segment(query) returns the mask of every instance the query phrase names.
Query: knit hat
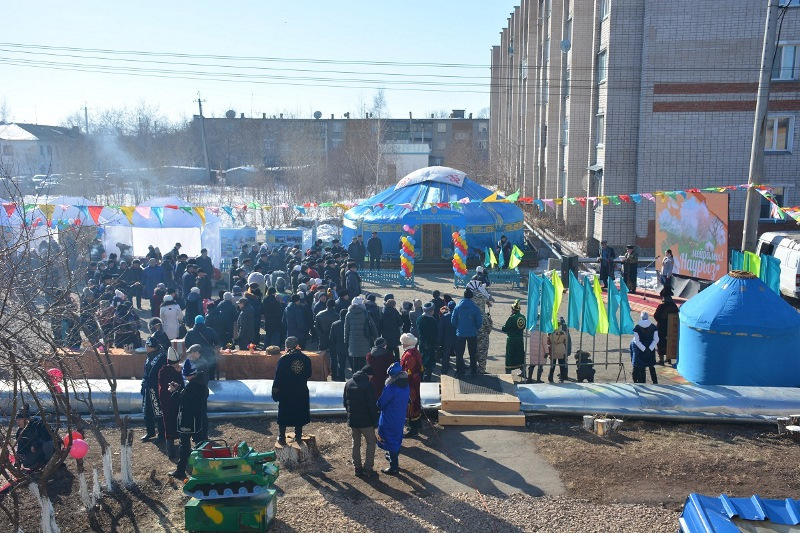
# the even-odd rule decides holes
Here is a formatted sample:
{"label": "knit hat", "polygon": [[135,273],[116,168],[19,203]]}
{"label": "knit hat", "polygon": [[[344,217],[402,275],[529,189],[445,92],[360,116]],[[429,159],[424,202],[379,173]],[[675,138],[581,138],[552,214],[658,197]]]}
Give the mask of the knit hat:
{"label": "knit hat", "polygon": [[400,337],[400,341],[403,346],[415,346],[417,343],[417,338],[410,333],[405,333]]}
{"label": "knit hat", "polygon": [[373,302],[375,302],[376,298],[376,295],[374,294],[368,294],[366,298],[366,300]]}
{"label": "knit hat", "polygon": [[394,376],[402,372],[403,372],[402,366],[401,366],[399,362],[394,362],[387,370],[387,374],[390,376]]}
{"label": "knit hat", "polygon": [[455,307],[456,305],[455,301],[452,301],[452,300],[448,302],[447,305],[448,310],[452,311]]}
{"label": "knit hat", "polygon": [[163,303],[173,302],[174,300],[173,296],[169,294],[166,294],[163,299]]}
{"label": "knit hat", "polygon": [[190,292],[199,294],[200,293],[200,289],[197,287],[192,287]]}
{"label": "knit hat", "polygon": [[364,302],[363,298],[359,297],[355,297],[352,301],[352,305],[360,307],[364,307]]}
{"label": "knit hat", "polygon": [[201,324],[205,324],[205,317],[202,315],[197,315],[194,320],[194,324],[196,325]]}
{"label": "knit hat", "polygon": [[197,366],[190,360],[187,359],[183,366],[182,371],[182,375],[184,378],[188,378],[196,376],[198,372]]}

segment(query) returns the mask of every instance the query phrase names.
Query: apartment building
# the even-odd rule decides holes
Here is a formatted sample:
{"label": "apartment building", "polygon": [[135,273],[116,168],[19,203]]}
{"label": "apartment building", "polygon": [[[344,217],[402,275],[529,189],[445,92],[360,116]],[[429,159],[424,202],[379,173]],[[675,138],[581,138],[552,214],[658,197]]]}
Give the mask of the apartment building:
{"label": "apartment building", "polygon": [[[507,176],[506,190],[521,186],[526,195],[543,198],[613,195],[747,183],[757,85],[768,0],[729,0],[725,2],[684,0],[525,0],[513,11],[500,35],[500,44],[492,49],[490,168]],[[786,206],[799,204],[800,153],[795,119],[800,112],[800,0],[785,0],[771,91],[765,157],[765,183],[775,186],[779,200]],[[583,206],[564,203],[555,214],[565,225],[585,229],[590,252],[602,238],[619,247],[633,241],[646,249],[654,245],[654,205],[648,201],[638,204]],[[733,246],[740,239],[746,194],[739,192],[730,195],[730,235]],[[768,224],[769,209],[765,204],[762,214]]]}

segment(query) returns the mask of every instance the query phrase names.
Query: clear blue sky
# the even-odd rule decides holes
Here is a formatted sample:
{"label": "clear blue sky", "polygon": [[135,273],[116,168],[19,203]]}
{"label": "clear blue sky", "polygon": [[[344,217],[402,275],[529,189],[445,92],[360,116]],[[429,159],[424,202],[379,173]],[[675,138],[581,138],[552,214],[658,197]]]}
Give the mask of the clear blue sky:
{"label": "clear blue sky", "polygon": [[[383,87],[390,117],[400,117],[461,108],[476,114],[488,106],[490,46],[499,44],[499,33],[517,2],[505,0],[317,1],[142,1],[136,2],[80,1],[67,3],[45,0],[34,2],[4,2],[0,54],[0,99],[12,121],[57,124],[87,103],[91,111],[123,106],[136,107],[142,100],[173,119],[197,113],[196,96],[200,91],[207,116],[221,116],[228,108],[256,116],[285,112],[308,118],[317,109],[325,116],[357,113],[362,102],[370,106],[377,89]],[[118,51],[183,54],[190,56],[122,54]],[[278,61],[242,61],[242,57],[274,58]],[[285,61],[299,59],[330,60],[330,63]],[[441,64],[471,65],[463,68],[446,67]],[[221,59],[198,57],[204,55],[229,56]],[[381,65],[376,62],[396,62],[404,65]],[[86,51],[98,48],[112,53]],[[134,75],[118,73],[121,67]],[[118,71],[100,74],[97,69]]]}

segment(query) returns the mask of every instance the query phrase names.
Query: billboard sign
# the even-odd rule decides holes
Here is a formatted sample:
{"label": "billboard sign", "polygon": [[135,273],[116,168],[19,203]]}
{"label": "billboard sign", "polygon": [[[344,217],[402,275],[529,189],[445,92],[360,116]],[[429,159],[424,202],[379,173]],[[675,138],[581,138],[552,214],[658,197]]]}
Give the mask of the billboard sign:
{"label": "billboard sign", "polygon": [[673,274],[700,279],[715,281],[727,273],[728,267],[728,218],[729,214],[728,195],[719,193],[686,193],[686,196],[678,194],[674,197],[660,196],[656,199],[655,222],[656,236],[655,240],[656,254],[662,257],[667,249],[671,250],[675,260]]}

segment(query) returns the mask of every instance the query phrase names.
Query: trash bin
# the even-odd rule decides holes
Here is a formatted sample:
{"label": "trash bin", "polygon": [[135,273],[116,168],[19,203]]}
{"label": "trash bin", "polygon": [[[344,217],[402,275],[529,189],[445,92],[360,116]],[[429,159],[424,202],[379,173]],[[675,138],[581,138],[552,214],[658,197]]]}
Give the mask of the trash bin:
{"label": "trash bin", "polygon": [[565,288],[569,288],[569,272],[572,272],[577,278],[578,261],[579,257],[576,255],[562,255],[561,270],[561,277],[562,283]]}

